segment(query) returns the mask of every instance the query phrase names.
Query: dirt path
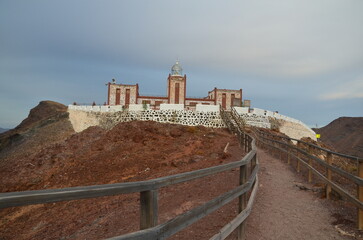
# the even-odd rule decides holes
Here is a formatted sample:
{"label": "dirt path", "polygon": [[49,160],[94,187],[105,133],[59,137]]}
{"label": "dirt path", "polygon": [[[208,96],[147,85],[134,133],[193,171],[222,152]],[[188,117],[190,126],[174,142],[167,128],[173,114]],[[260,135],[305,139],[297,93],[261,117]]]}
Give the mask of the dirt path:
{"label": "dirt path", "polygon": [[[353,239],[349,237],[340,235],[331,223],[334,221],[326,205],[327,200],[319,198],[310,191],[303,191],[294,185],[301,180],[291,170],[288,165],[277,159],[270,156],[262,150],[258,150],[260,166],[259,178],[260,182],[259,190],[253,210],[247,222],[247,240],[297,239],[317,239],[321,240],[326,239]],[[304,183],[305,187],[309,185]]]}

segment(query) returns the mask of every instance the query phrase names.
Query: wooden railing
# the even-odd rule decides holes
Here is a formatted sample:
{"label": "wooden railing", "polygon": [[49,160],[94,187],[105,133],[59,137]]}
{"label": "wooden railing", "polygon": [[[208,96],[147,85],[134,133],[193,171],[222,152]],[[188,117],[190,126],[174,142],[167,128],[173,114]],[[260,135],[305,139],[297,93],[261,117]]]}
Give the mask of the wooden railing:
{"label": "wooden railing", "polygon": [[[270,151],[277,150],[281,159],[285,159],[288,164],[292,164],[292,159],[296,159],[296,171],[301,172],[301,165],[305,166],[308,170],[307,177],[308,182],[312,182],[313,178],[313,175],[317,176],[320,180],[326,184],[326,197],[330,199],[332,189],[357,207],[358,211],[358,217],[357,221],[359,230],[363,230],[363,159],[336,152],[296,139],[277,135],[269,133],[253,128],[256,140],[261,147],[269,149]],[[355,175],[342,169],[332,164],[333,156],[344,158],[345,161],[350,161],[357,164],[357,175]],[[348,187],[342,187],[335,180],[333,182],[332,173],[336,174],[343,178],[347,179],[351,183],[356,185],[357,191],[356,195],[349,191]],[[313,154],[315,152],[322,153],[326,160],[324,160]],[[296,145],[292,144],[296,141]]]}
{"label": "wooden railing", "polygon": [[[112,239],[165,239],[190,225],[221,207],[239,196],[239,214],[210,239],[225,239],[233,230],[238,229],[238,233],[239,239],[244,239],[245,220],[251,211],[254,200],[256,196],[258,185],[258,180],[257,176],[258,166],[255,141],[251,136],[238,129],[233,128],[232,130],[238,134],[238,138],[246,153],[242,160],[208,168],[145,181],[88,186],[57,189],[42,190],[18,192],[0,193],[0,208],[5,208],[19,206],[31,205],[100,197],[140,192],[140,231],[135,232],[111,238]],[[238,167],[240,171],[239,180],[239,186],[223,194],[164,223],[158,224],[158,189],[180,183],[189,181],[230,170]],[[248,171],[248,163],[250,166],[250,171]]]}

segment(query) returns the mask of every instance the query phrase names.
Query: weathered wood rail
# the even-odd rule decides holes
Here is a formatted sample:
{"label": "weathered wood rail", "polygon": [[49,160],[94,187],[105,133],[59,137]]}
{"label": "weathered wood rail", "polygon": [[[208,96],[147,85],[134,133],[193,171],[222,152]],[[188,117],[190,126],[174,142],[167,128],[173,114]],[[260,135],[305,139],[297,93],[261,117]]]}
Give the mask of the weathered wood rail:
{"label": "weathered wood rail", "polygon": [[[270,152],[277,151],[280,158],[286,160],[288,164],[292,164],[292,160],[296,158],[296,171],[301,172],[301,165],[305,166],[308,171],[308,182],[312,182],[314,175],[326,184],[326,197],[329,199],[331,195],[332,189],[338,193],[348,201],[357,207],[358,213],[357,226],[359,230],[363,230],[363,159],[332,151],[313,144],[296,139],[277,135],[261,131],[256,128],[252,128],[257,142],[262,148],[269,149]],[[357,176],[340,168],[332,164],[333,156],[337,156],[343,158],[347,161],[353,162],[357,164]],[[357,189],[357,194],[355,195],[351,193],[348,189],[341,186],[337,182],[333,182],[332,173],[336,174],[355,184]],[[315,151],[319,151],[325,154],[325,160],[312,154]],[[232,111],[233,115],[238,114]],[[296,141],[296,145],[292,144]],[[314,167],[314,163],[318,167]]]}
{"label": "weathered wood rail", "polygon": [[[140,196],[140,231],[135,232],[111,238],[112,239],[165,239],[190,225],[221,207],[238,197],[239,199],[239,214],[210,239],[225,239],[233,230],[238,229],[238,239],[245,239],[245,220],[250,214],[257,191],[258,185],[258,180],[257,176],[258,168],[257,154],[256,150],[255,141],[251,136],[243,132],[242,129],[230,127],[230,130],[235,132],[238,136],[241,145],[247,154],[239,161],[229,163],[222,165],[145,181],[88,186],[56,189],[3,193],[0,193],[0,208],[4,208],[37,204],[52,203],[56,202],[109,196],[139,192]],[[197,179],[230,170],[238,167],[240,171],[239,180],[239,186],[215,198],[164,223],[158,224],[158,189],[164,187]],[[232,126],[228,118],[226,120],[230,126]],[[226,112],[222,112],[224,117]]]}

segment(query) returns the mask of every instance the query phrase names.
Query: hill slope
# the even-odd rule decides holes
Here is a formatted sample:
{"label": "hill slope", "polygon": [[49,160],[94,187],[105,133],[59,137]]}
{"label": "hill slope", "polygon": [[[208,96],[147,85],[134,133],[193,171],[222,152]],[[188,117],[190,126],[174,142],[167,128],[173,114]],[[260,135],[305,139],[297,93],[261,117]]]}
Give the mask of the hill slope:
{"label": "hill slope", "polygon": [[[23,156],[0,165],[0,192],[18,191],[51,188],[56,188],[144,180],[212,166],[241,159],[242,152],[235,136],[224,129],[214,129],[202,127],[191,127],[165,123],[132,121],[120,123],[110,130],[106,130],[99,127],[91,127],[79,133],[73,134],[65,140],[41,149],[31,156]],[[14,209],[10,208],[0,211],[0,217],[3,221],[0,225],[0,235],[6,239],[102,239],[137,230],[138,226],[138,194],[119,196],[21,207]],[[163,209],[160,215],[160,221],[165,221],[186,210],[180,206],[186,200],[188,209],[211,199],[211,193],[215,190],[214,197],[238,183],[238,171],[230,171],[224,174],[225,178],[218,181],[219,187],[209,188],[214,176],[191,183],[196,185],[181,184],[180,189],[173,193],[174,186],[160,192],[160,205]],[[222,228],[223,222],[210,220]],[[228,154],[224,154],[224,147],[229,143]],[[222,211],[225,221],[231,220]],[[229,213],[232,217],[235,209],[231,208]],[[173,204],[180,201],[179,208]],[[235,181],[231,181],[231,175],[235,176]],[[115,214],[108,212],[109,206]],[[194,198],[190,197],[195,193],[199,193]],[[198,232],[202,227],[198,226]]]}
{"label": "hill slope", "polygon": [[313,129],[315,131],[321,134],[321,140],[335,149],[336,151],[354,156],[363,157],[363,117],[341,117],[329,123],[327,126],[321,128]]}
{"label": "hill slope", "polygon": [[0,128],[0,133],[2,133],[8,131],[9,129]]}
{"label": "hill slope", "polygon": [[42,148],[58,141],[63,140],[75,132],[74,131],[68,117],[67,107],[65,105],[51,101],[41,101],[37,106],[30,110],[28,117],[21,122],[17,127],[6,132],[0,134],[0,163],[5,161],[10,155],[12,159],[16,159],[22,156],[28,156],[33,153]]}

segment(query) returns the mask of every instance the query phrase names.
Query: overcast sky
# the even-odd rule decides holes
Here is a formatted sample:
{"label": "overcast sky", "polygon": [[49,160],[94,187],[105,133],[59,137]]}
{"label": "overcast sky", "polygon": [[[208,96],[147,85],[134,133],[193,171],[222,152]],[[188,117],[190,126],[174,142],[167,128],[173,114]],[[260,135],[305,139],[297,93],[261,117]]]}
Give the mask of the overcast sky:
{"label": "overcast sky", "polygon": [[53,100],[67,105],[73,102],[88,103],[95,102],[101,104],[107,100],[107,90],[106,83],[114,78],[120,83],[140,84],[140,95],[166,95],[166,80],[172,66],[178,57],[187,77],[187,96],[203,97],[214,88],[243,89],[243,99],[251,99],[253,107],[277,111],[285,115],[301,120],[310,126],[323,126],[341,116],[363,116],[363,0],[311,0],[201,1],[189,1],[155,0],[151,1],[63,0],[59,1],[45,0],[0,0],[0,127],[11,128],[19,124],[40,100]]}

